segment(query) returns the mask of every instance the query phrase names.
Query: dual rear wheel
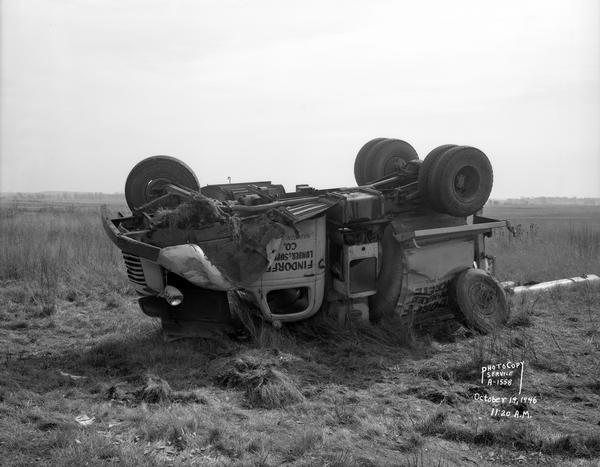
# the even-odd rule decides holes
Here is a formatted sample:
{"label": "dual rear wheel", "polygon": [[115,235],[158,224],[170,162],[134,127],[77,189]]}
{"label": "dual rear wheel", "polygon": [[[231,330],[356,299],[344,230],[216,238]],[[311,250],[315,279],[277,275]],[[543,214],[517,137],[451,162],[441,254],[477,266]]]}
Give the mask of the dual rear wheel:
{"label": "dual rear wheel", "polygon": [[[482,151],[474,147],[446,144],[436,148],[429,153],[418,170],[418,190],[423,202],[435,211],[460,217],[471,215],[480,210],[488,200],[493,185],[493,171],[490,161]],[[359,186],[366,185],[392,174],[396,173],[412,161],[418,160],[417,152],[410,144],[402,140],[386,138],[375,138],[364,145],[359,151],[356,157],[354,167],[355,180]]]}
{"label": "dual rear wheel", "polygon": [[478,149],[470,146],[444,145],[433,149],[425,159],[419,171],[419,191],[422,199],[432,208],[437,211],[460,217],[471,215],[480,210],[488,200],[493,184],[493,172],[491,164],[486,155]]}
{"label": "dual rear wheel", "polygon": [[359,186],[366,185],[402,169],[408,162],[419,159],[416,150],[408,143],[399,139],[381,138],[375,138],[364,145],[359,151],[356,157],[354,167],[355,180]]}

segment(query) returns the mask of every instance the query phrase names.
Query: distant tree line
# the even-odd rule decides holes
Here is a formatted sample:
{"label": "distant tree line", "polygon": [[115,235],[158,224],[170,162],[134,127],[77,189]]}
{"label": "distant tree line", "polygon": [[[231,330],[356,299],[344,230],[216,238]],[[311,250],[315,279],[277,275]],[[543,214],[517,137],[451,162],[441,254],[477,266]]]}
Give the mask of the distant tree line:
{"label": "distant tree line", "polygon": [[43,201],[88,202],[119,202],[124,201],[124,194],[120,193],[83,192],[48,191],[50,192],[39,192],[31,193],[25,192],[9,193],[5,193],[0,196],[5,199],[28,201]]}
{"label": "distant tree line", "polygon": [[520,197],[522,198],[492,199],[488,200],[487,205],[491,206],[508,205],[565,205],[588,206],[600,206],[600,198],[589,198],[567,197]]}

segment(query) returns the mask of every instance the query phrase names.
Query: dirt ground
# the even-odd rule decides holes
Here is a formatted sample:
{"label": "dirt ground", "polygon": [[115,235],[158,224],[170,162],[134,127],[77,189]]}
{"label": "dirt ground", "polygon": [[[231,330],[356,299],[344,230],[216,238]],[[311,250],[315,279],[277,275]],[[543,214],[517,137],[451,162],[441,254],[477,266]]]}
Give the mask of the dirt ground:
{"label": "dirt ground", "polygon": [[[4,218],[3,239],[13,238],[0,246],[3,263],[0,284],[0,452],[3,465],[410,465],[598,465],[600,458],[600,288],[590,287],[554,291],[539,297],[511,298],[511,322],[493,335],[479,336],[461,327],[447,335],[417,334],[395,320],[382,326],[340,326],[326,316],[278,329],[258,324],[246,339],[164,341],[157,321],[142,315],[110,243],[105,246],[101,230],[95,238],[96,221],[76,211],[64,214],[57,225],[55,212],[36,216],[48,243],[66,241],[63,252],[37,263],[24,245],[18,244],[19,226],[30,221],[21,211]],[[595,248],[577,236],[568,255],[555,246],[554,260],[565,257],[558,277],[546,252],[561,234],[568,236],[569,226],[560,231],[542,227],[535,240],[501,238],[489,247],[505,253],[499,278],[530,273],[519,262],[524,251],[530,251],[529,263],[543,261],[535,269],[556,278],[574,275],[577,267],[594,267],[596,263],[571,262],[578,248]],[[482,376],[482,367],[494,365],[497,371],[523,361],[509,376]],[[83,229],[93,239],[79,249],[74,240]],[[19,266],[29,257],[32,264]]]}
{"label": "dirt ground", "polygon": [[[344,465],[401,465],[532,464],[593,465],[600,454],[599,310],[600,295],[596,289],[585,293],[575,291],[514,305],[517,311],[510,326],[493,336],[475,336],[462,329],[448,340],[417,336],[408,340],[400,329],[338,328],[326,319],[277,331],[265,326],[250,342],[198,340],[164,342],[156,322],[140,314],[131,296],[114,305],[105,301],[59,302],[55,314],[21,320],[2,320],[0,381],[0,448],[6,465],[52,464],[75,465],[114,463],[131,464]],[[481,386],[481,365],[524,361],[521,397],[528,398],[523,407],[475,400],[478,396],[518,396],[516,377],[513,387]],[[19,288],[7,282],[2,287],[2,302],[11,306]],[[508,409],[510,417],[491,416],[492,408]],[[86,427],[77,422],[80,415],[94,420]],[[513,417],[515,411],[528,412],[527,418]]]}

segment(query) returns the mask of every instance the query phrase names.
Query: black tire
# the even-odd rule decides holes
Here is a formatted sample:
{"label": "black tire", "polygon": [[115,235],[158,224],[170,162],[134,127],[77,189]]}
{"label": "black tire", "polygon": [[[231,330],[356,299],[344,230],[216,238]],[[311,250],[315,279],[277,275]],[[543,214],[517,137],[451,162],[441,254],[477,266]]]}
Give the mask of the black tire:
{"label": "black tire", "polygon": [[467,146],[458,146],[444,152],[439,158],[432,171],[430,183],[429,197],[432,207],[437,211],[459,217],[468,216],[480,210],[488,200],[493,184],[493,170],[490,162],[486,155],[479,149]]}
{"label": "black tire", "polygon": [[385,317],[391,317],[395,311],[402,286],[404,271],[403,251],[401,245],[393,236],[393,230],[390,224],[385,229],[381,242],[382,254],[380,255],[381,265],[377,281],[377,290],[376,294],[369,297],[369,316],[371,321],[376,323]]}
{"label": "black tire", "polygon": [[459,274],[451,283],[449,287],[449,303],[458,320],[466,326],[479,332],[486,334],[492,332],[506,323],[509,316],[509,308],[505,293],[501,286],[493,277],[483,270],[479,269],[467,269]]}
{"label": "black tire", "polygon": [[396,139],[386,139],[374,145],[368,153],[364,161],[366,183],[380,179],[394,172],[409,161],[418,159],[418,155],[415,149],[408,143],[404,141]]}
{"label": "black tire", "polygon": [[418,187],[421,198],[427,204],[431,205],[432,201],[430,197],[431,190],[432,176],[435,167],[441,156],[447,151],[458,146],[454,144],[446,144],[434,148],[424,159],[419,170],[418,179]]}
{"label": "black tire", "polygon": [[370,151],[376,144],[388,138],[379,137],[371,140],[364,144],[359,151],[355,159],[354,168],[355,181],[359,186],[367,184],[366,175],[366,167],[365,162]]}
{"label": "black tire", "polygon": [[[128,206],[133,211],[154,199],[165,193],[161,188],[164,184],[173,184],[196,191],[199,191],[199,183],[192,169],[183,162],[176,158],[168,156],[160,155],[149,157],[136,164],[129,174],[125,184],[125,195]],[[160,206],[166,207],[164,203]]]}

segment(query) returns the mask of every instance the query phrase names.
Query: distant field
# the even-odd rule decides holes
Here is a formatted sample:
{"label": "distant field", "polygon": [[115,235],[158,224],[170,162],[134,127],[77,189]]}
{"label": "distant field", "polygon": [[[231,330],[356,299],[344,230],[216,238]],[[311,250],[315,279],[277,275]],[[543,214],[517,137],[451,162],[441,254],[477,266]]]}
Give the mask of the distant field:
{"label": "distant field", "polygon": [[0,206],[0,280],[18,281],[32,289],[33,293],[44,296],[43,300],[48,301],[75,293],[89,295],[89,291],[98,289],[104,292],[118,291],[127,286],[126,278],[121,266],[122,261],[120,253],[108,240],[101,225],[99,206],[50,204],[40,203],[36,204]]}
{"label": "distant field", "polygon": [[[537,298],[513,298],[510,324],[493,335],[479,337],[462,328],[452,335],[417,335],[394,320],[384,326],[344,327],[325,316],[278,330],[258,324],[247,341],[204,339],[164,342],[157,322],[140,313],[119,252],[106,237],[100,223],[98,203],[53,203],[31,200],[25,203],[0,202],[0,463],[8,465],[283,465],[535,465],[597,465],[600,455],[600,288],[590,287],[553,292]],[[600,273],[600,208],[516,208],[492,207],[484,215],[512,220],[517,237],[504,232],[489,240],[489,249],[497,256],[497,277],[525,282],[567,277],[588,272]],[[474,394],[514,396],[516,388],[481,388],[481,365],[509,361],[524,361],[523,395],[531,398],[520,406],[531,418],[504,418],[490,413],[493,406],[474,399]],[[93,420],[87,427],[76,420],[82,414]],[[110,207],[113,212],[124,208],[118,201]],[[506,404],[499,406],[513,412],[516,407]]]}
{"label": "distant field", "polygon": [[497,276],[503,280],[513,280],[521,282],[541,281],[575,276],[588,273],[600,274],[600,207],[596,206],[585,207],[579,206],[555,206],[515,207],[494,206],[485,209],[484,215],[509,220],[515,228],[517,236],[513,236],[506,230],[498,232],[488,244],[491,253],[497,256]]}
{"label": "distant field", "polygon": [[552,225],[559,224],[588,224],[600,229],[600,206],[544,206],[538,205],[536,206],[489,206],[485,208],[485,214],[514,220],[517,223],[529,223],[548,224]]}

